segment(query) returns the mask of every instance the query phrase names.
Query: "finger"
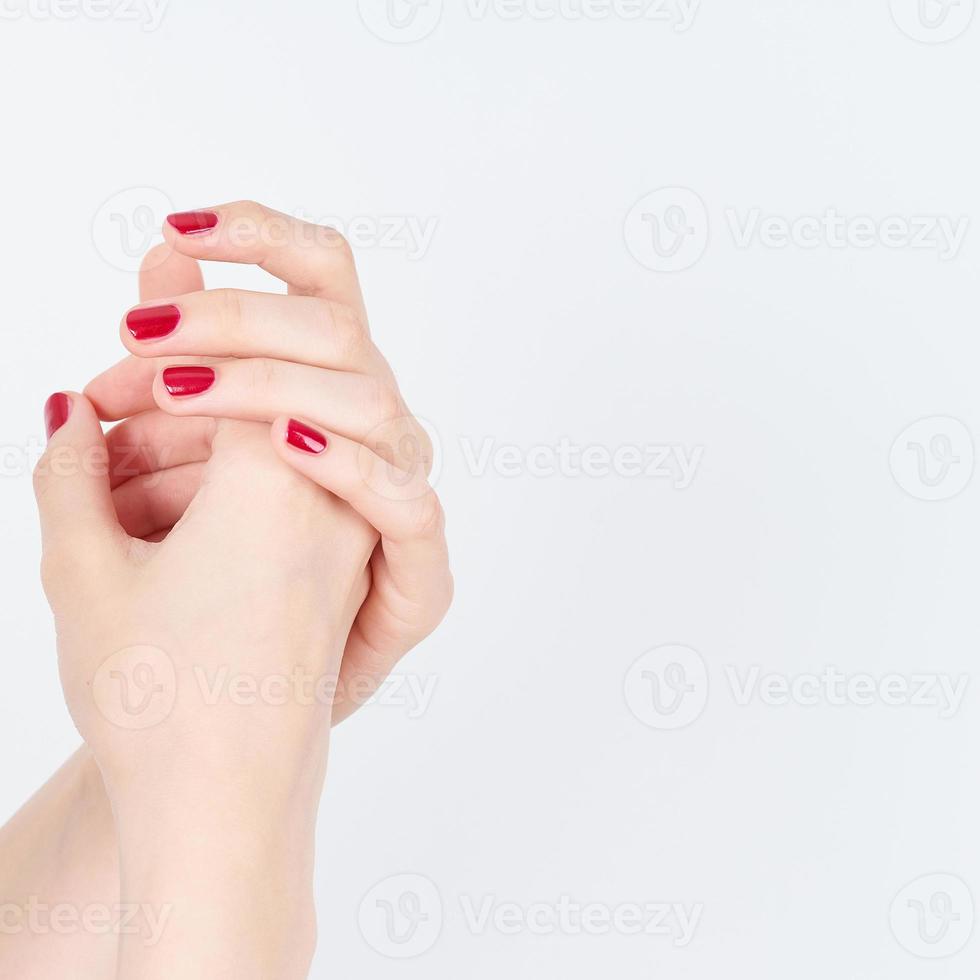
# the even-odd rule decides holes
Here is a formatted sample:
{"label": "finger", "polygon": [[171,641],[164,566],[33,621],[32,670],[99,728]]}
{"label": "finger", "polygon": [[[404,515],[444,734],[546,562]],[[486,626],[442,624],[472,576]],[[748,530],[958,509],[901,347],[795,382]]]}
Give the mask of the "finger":
{"label": "finger", "polygon": [[169,530],[179,521],[200,487],[205,467],[204,463],[194,462],[134,477],[113,491],[112,499],[119,522],[131,537],[148,539],[161,531]]}
{"label": "finger", "polygon": [[381,534],[384,562],[382,587],[390,586],[400,599],[405,616],[425,635],[443,618],[452,592],[442,506],[422,471],[409,473],[394,467],[367,447],[333,432],[328,434],[294,418],[279,418],[272,425],[272,443],[283,459],[306,476],[345,501]]}
{"label": "finger", "polygon": [[190,463],[209,460],[216,421],[208,418],[178,418],[155,409],[129,418],[111,429],[106,438],[109,455],[110,486],[114,489],[134,478]]}
{"label": "finger", "polygon": [[367,319],[353,256],[349,245],[340,233],[334,229],[305,222],[249,201],[240,201],[202,210],[170,215],[164,224],[164,241],[182,254],[201,260],[255,264],[289,285],[290,293],[327,298],[354,308],[366,324]]}
{"label": "finger", "polygon": [[333,301],[311,296],[287,296],[230,289],[220,289],[172,297],[165,303],[138,306],[128,312],[119,328],[123,344],[138,357],[189,355],[224,357],[267,357],[328,368],[369,372],[383,371],[391,377],[385,361],[370,340],[366,328],[355,310]]}
{"label": "finger", "polygon": [[357,617],[346,646],[333,707],[333,723],[339,723],[368,701],[404,654],[429,634],[442,619],[452,600],[453,581],[449,566],[441,504],[421,471],[408,477],[362,446],[333,434],[322,433],[294,419],[278,419],[272,426],[273,445],[286,462],[345,501],[380,532],[381,542],[372,559],[372,588]]}
{"label": "finger", "polygon": [[[131,363],[137,359],[128,358],[119,364],[98,376],[85,387],[85,394],[93,403],[100,418],[104,420],[117,420],[153,408],[151,389],[154,373],[145,367],[136,369]],[[203,290],[204,282],[199,264],[193,259],[176,251],[168,244],[162,243],[149,251],[142,261],[139,278],[140,300],[145,303],[164,297]]]}
{"label": "finger", "polygon": [[375,377],[312,367],[279,360],[258,358],[220,361],[207,366],[172,366],[163,370],[154,382],[153,390],[157,405],[166,412],[180,416],[204,416],[271,423],[279,415],[286,414],[310,418],[351,439],[372,442],[372,448],[386,444],[396,453],[400,448],[399,435],[414,423],[409,417],[397,391]]}
{"label": "finger", "polygon": [[[88,399],[77,393],[57,393],[49,399],[44,410],[49,437],[48,447],[34,472],[34,485],[40,514],[46,568],[94,569],[123,557],[127,537],[117,519],[111,497],[108,475],[108,451],[99,421]],[[63,575],[46,575],[46,584],[53,586],[62,584]]]}
{"label": "finger", "polygon": [[139,294],[141,302],[148,302],[164,297],[199,291],[204,289],[203,275],[200,266],[196,260],[177,251],[165,242],[149,250],[142,262],[139,275]]}
{"label": "finger", "polygon": [[115,421],[156,409],[153,393],[153,382],[160,371],[169,365],[194,363],[201,364],[211,363],[214,359],[210,358],[175,357],[143,358],[129,356],[99,375],[87,384],[83,392],[94,406],[100,419],[107,421]]}

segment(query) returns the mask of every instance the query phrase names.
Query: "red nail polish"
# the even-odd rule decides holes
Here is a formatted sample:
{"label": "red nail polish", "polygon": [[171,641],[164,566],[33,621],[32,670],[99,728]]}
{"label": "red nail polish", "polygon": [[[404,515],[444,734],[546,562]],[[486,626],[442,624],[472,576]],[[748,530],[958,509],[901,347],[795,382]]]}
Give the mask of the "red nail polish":
{"label": "red nail polish", "polygon": [[68,420],[72,406],[71,399],[63,393],[57,393],[50,396],[45,404],[44,413],[47,436],[49,440]]}
{"label": "red nail polish", "polygon": [[128,313],[126,319],[127,327],[133,338],[139,341],[149,341],[163,338],[172,333],[180,322],[181,316],[179,308],[174,305],[166,305],[134,309]]}
{"label": "red nail polish", "polygon": [[328,445],[327,437],[316,430],[294,419],[290,419],[287,426],[286,439],[288,444],[299,450],[312,455],[318,455],[324,452]]}
{"label": "red nail polish", "polygon": [[211,211],[190,211],[168,215],[167,222],[181,234],[186,235],[198,234],[209,231],[218,224],[218,214]]}
{"label": "red nail polish", "polygon": [[215,370],[205,366],[184,366],[165,368],[162,375],[162,380],[170,395],[177,398],[198,395],[208,390],[215,383]]}

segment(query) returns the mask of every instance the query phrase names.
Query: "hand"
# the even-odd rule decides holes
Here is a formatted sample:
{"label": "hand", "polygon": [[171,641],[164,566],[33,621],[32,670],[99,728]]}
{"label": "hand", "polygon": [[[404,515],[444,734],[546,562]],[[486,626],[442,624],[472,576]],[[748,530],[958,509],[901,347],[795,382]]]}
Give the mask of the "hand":
{"label": "hand", "polygon": [[[271,423],[272,447],[288,465],[344,500],[381,535],[371,562],[372,588],[347,641],[333,718],[341,721],[369,697],[402,656],[435,628],[450,605],[452,589],[440,502],[427,482],[432,447],[424,430],[409,415],[389,366],[371,341],[361,292],[350,249],[339,235],[245,201],[175,218],[165,226],[166,244],[150,255],[143,274],[143,297],[154,301],[129,312],[121,325],[122,340],[134,355],[94,380],[85,390],[105,420],[134,416],[109,433],[115,471],[139,461],[136,476],[114,490],[120,518],[134,536],[160,536],[178,519],[197,490],[210,436],[225,418]],[[289,284],[290,297],[223,289],[204,293],[197,259],[257,264]],[[161,296],[167,285],[184,287],[183,295]]]}
{"label": "hand", "polygon": [[[151,951],[141,946],[141,936],[122,937],[120,977],[218,976],[217,963],[229,963],[235,978],[304,976],[313,945],[312,858],[316,810],[325,768],[331,705],[329,697],[283,698],[283,678],[302,676],[329,692],[339,672],[343,645],[368,589],[366,567],[375,539],[364,524],[351,520],[337,500],[284,464],[272,450],[266,426],[244,423],[215,428],[199,491],[175,528],[158,544],[133,538],[119,525],[106,473],[109,455],[96,412],[85,397],[69,393],[53,396],[47,411],[52,438],[35,474],[44,546],[43,579],[56,619],[61,677],[69,708],[104,777],[120,837],[122,900],[168,915],[167,932]],[[261,694],[244,700],[235,697],[240,679],[256,684]],[[269,679],[276,680],[276,701],[266,694]]]}

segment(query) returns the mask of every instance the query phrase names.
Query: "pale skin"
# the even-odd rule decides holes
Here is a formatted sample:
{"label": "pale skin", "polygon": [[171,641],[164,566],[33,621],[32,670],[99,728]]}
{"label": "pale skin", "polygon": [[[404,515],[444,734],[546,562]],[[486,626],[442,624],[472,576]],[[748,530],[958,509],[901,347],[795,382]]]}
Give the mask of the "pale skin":
{"label": "pale skin", "polygon": [[[427,480],[428,439],[405,407],[390,369],[371,340],[353,260],[340,237],[246,201],[209,209],[208,229],[164,227],[165,244],[149,255],[140,280],[141,305],[122,320],[121,336],[131,356],[69,398],[70,412],[51,440],[36,477],[44,545],[43,579],[57,625],[64,697],[86,745],[0,833],[0,905],[39,896],[52,905],[130,904],[147,910],[138,934],[0,932],[0,974],[25,978],[305,978],[315,943],[312,879],[314,826],[326,767],[329,728],[362,704],[403,655],[436,628],[453,595],[440,505]],[[330,697],[212,701],[206,681],[230,670],[251,681],[300,675],[320,682]],[[288,284],[289,296],[204,289],[198,260],[255,263]],[[105,677],[145,678],[147,656],[167,711],[147,727],[134,728],[105,695],[116,690]],[[164,382],[173,365],[211,368],[207,390],[187,395]],[[162,335],[145,338],[131,326],[163,306],[175,324]],[[103,436],[99,420],[126,420]]]}

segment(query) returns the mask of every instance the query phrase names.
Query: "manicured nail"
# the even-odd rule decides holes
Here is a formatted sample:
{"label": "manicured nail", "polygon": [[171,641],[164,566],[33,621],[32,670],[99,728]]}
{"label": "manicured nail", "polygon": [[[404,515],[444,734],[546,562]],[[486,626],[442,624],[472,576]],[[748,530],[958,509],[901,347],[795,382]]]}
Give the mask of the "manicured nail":
{"label": "manicured nail", "polygon": [[328,444],[327,437],[316,430],[294,419],[290,419],[287,426],[286,439],[288,444],[299,450],[312,455],[318,455],[324,452]]}
{"label": "manicured nail", "polygon": [[170,395],[176,398],[186,397],[200,394],[208,390],[215,383],[215,370],[205,366],[184,366],[165,368],[162,375],[162,380]]}
{"label": "manicured nail", "polygon": [[45,424],[48,440],[68,421],[72,406],[71,399],[63,393],[52,394],[47,400],[44,409]]}
{"label": "manicured nail", "polygon": [[126,320],[127,328],[136,341],[150,341],[160,339],[169,335],[175,330],[181,319],[180,309],[174,305],[166,305],[134,309],[127,314]]}
{"label": "manicured nail", "polygon": [[218,214],[211,211],[190,211],[167,215],[167,222],[182,235],[200,234],[211,230],[218,224]]}

